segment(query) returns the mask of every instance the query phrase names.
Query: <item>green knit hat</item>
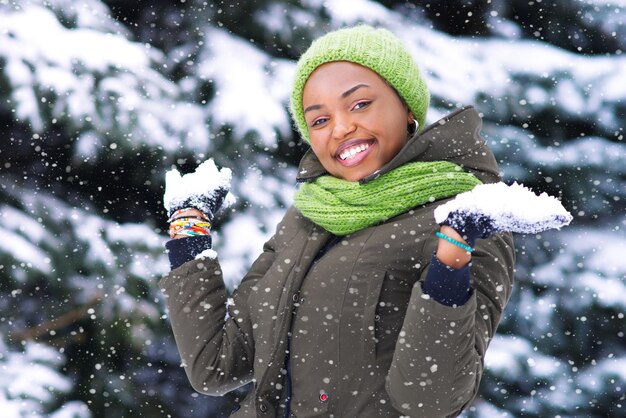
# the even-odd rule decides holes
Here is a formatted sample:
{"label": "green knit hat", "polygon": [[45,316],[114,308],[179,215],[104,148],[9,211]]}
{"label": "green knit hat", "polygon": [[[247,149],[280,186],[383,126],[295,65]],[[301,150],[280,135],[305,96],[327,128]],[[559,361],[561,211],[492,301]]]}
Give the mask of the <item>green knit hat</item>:
{"label": "green knit hat", "polygon": [[419,123],[420,128],[424,127],[426,113],[429,105],[430,96],[426,85],[410,53],[402,42],[388,30],[364,25],[341,29],[329,33],[315,40],[308,49],[300,58],[297,65],[291,98],[290,111],[300,135],[306,142],[310,141],[302,103],[303,91],[306,81],[316,68],[325,63],[337,61],[349,61],[366,67],[377,73],[393,87],[407,104],[409,108]]}

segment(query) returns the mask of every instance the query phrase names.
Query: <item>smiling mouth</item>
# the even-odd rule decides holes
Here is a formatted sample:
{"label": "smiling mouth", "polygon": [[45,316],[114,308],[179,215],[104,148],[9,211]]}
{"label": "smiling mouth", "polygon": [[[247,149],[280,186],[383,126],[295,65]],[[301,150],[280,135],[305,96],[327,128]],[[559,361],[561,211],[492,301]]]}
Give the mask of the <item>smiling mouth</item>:
{"label": "smiling mouth", "polygon": [[357,154],[368,149],[370,145],[368,144],[360,144],[362,145],[357,145],[343,151],[338,155],[341,160],[345,160],[352,157]]}
{"label": "smiling mouth", "polygon": [[350,166],[355,165],[359,163],[365,158],[375,141],[354,141],[354,142],[343,144],[339,149],[336,154],[336,158],[340,164],[346,166]]}

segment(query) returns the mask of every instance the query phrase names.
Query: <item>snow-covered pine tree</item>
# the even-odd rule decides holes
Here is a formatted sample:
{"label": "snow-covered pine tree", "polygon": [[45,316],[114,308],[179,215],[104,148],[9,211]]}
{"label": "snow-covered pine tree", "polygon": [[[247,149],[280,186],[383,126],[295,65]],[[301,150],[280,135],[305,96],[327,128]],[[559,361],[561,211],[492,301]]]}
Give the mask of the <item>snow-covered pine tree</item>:
{"label": "snow-covered pine tree", "polygon": [[27,341],[20,350],[12,350],[0,339],[0,406],[3,416],[9,418],[28,417],[41,418],[47,417],[54,418],[88,418],[92,416],[86,404],[80,401],[65,401],[65,395],[71,393],[75,383],[67,376],[59,372],[65,361],[64,356],[54,349],[42,344]]}
{"label": "snow-covered pine tree", "polygon": [[[169,267],[162,252],[164,216],[161,200],[164,172],[174,165],[187,172],[209,156],[233,170],[237,205],[219,217],[215,239],[230,287],[234,287],[291,200],[295,167],[304,147],[293,133],[286,108],[293,61],[321,32],[362,21],[387,27],[407,41],[424,73],[433,95],[429,122],[462,105],[475,104],[484,117],[484,133],[500,162],[506,182],[518,181],[560,197],[576,219],[565,231],[518,238],[517,288],[488,356],[481,394],[466,416],[623,416],[626,374],[623,326],[626,266],[619,256],[626,250],[624,203],[626,198],[623,131],[626,93],[620,75],[624,73],[624,4],[618,1],[431,1],[423,5],[400,1],[280,1],[232,2],[195,0],[130,2],[90,0],[2,0],[0,6],[0,120],[4,135],[0,145],[0,300],[2,316],[0,328],[6,348],[3,361],[19,364],[39,364],[28,352],[33,340],[66,357],[66,363],[48,363],[51,371],[63,374],[40,413],[49,413],[67,405],[86,405],[93,417],[130,415],[192,417],[227,415],[236,394],[222,399],[194,395],[183,376],[157,285],[158,277]],[[8,383],[0,383],[0,392],[8,393]]]}

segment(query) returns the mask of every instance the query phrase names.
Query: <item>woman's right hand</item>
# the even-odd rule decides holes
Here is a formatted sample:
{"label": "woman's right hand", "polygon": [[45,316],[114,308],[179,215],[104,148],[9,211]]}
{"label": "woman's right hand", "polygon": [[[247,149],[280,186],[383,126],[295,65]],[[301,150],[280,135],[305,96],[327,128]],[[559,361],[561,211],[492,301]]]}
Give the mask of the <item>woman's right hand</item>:
{"label": "woman's right hand", "polygon": [[163,198],[163,202],[170,218],[176,213],[176,218],[182,215],[176,211],[197,209],[199,211],[185,212],[185,214],[203,214],[209,223],[213,222],[215,215],[223,205],[229,206],[234,199],[232,195],[229,196],[230,184],[232,172],[229,168],[218,169],[213,159],[208,159],[199,165],[194,172],[182,175],[175,168],[167,172],[165,178],[165,190]]}

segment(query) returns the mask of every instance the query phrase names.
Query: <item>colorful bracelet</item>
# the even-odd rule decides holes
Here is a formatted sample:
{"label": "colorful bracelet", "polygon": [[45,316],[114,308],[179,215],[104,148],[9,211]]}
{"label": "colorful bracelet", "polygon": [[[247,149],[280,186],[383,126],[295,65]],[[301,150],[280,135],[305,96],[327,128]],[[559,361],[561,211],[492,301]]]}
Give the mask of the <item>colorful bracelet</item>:
{"label": "colorful bracelet", "polygon": [[190,207],[184,208],[175,211],[169,218],[166,222],[171,223],[178,219],[185,218],[192,218],[203,219],[203,220],[208,222],[209,221],[209,217],[207,215],[200,211],[202,215],[200,217],[196,216],[186,215],[180,216],[180,214],[186,211],[193,209],[199,210],[195,208]]}
{"label": "colorful bracelet", "polygon": [[475,250],[470,246],[462,243],[438,231],[437,230],[436,235],[436,236],[445,240],[465,250],[470,253],[471,253]]}
{"label": "colorful bracelet", "polygon": [[177,236],[189,236],[210,235],[211,224],[205,220],[195,217],[180,217],[171,222],[168,231],[171,238]]}

